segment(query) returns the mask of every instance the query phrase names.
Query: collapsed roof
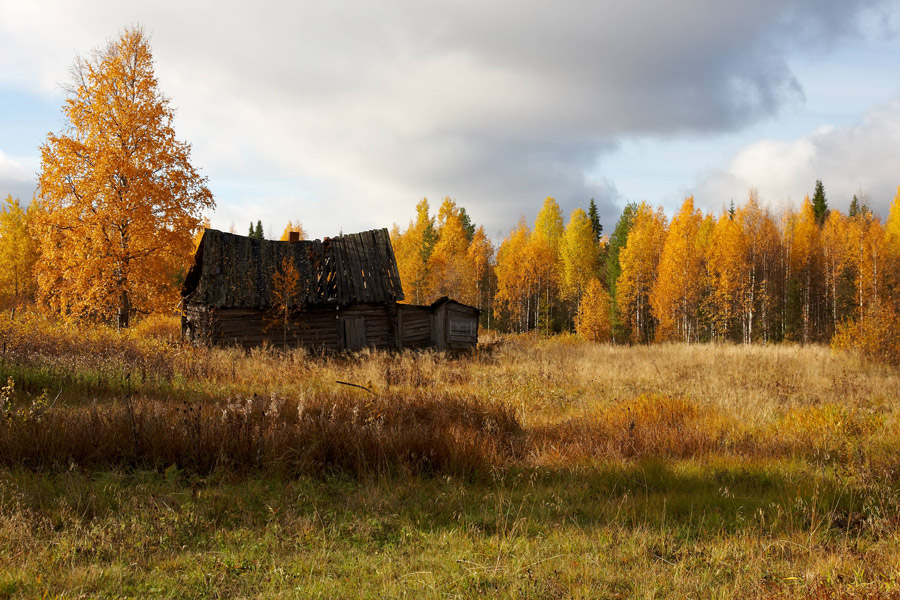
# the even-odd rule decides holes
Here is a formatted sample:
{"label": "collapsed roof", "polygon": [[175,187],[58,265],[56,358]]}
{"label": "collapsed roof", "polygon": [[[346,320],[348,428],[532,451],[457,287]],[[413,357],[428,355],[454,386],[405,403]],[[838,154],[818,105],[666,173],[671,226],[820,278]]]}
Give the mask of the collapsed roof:
{"label": "collapsed roof", "polygon": [[285,257],[291,257],[299,274],[299,300],[304,306],[343,305],[358,303],[390,303],[404,299],[395,257],[387,230],[379,229],[318,240],[296,242],[261,240],[206,228],[196,253],[195,258],[182,287],[182,297],[185,303],[203,304],[215,308],[242,308],[265,309],[273,306],[271,289],[273,275],[279,270]]}

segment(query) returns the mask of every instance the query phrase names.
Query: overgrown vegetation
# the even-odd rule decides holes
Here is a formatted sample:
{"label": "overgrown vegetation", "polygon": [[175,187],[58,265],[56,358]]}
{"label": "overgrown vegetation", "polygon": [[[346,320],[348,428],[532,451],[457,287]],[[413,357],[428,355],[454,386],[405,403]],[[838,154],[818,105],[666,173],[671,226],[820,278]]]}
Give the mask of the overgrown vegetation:
{"label": "overgrown vegetation", "polygon": [[0,597],[425,597],[584,597],[685,596],[756,597],[897,597],[900,593],[900,420],[896,400],[900,371],[862,357],[817,346],[658,345],[630,347],[590,344],[573,337],[514,337],[466,355],[361,353],[354,356],[319,356],[303,351],[186,348],[167,339],[177,328],[161,319],[130,331],[62,325],[27,315],[0,323],[2,395],[0,434]]}

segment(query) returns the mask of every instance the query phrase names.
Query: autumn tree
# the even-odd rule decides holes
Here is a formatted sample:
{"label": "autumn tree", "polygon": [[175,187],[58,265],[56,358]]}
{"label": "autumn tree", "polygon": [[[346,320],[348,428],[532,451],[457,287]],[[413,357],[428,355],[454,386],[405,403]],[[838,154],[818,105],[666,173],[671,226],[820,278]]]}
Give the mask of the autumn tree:
{"label": "autumn tree", "polygon": [[670,224],[660,255],[658,273],[651,290],[649,300],[654,315],[658,321],[656,340],[680,340],[686,342],[697,341],[699,334],[699,312],[701,296],[705,282],[705,266],[699,240],[700,228],[703,218],[700,210],[694,208],[693,197],[687,197]]}
{"label": "autumn tree", "polygon": [[280,238],[281,241],[289,241],[291,232],[299,235],[299,240],[306,240],[308,236],[301,222],[298,219],[296,222],[289,220]]}
{"label": "autumn tree", "polygon": [[589,341],[601,342],[610,340],[612,331],[611,306],[612,300],[605,287],[599,279],[595,277],[588,282],[575,319],[576,332]]}
{"label": "autumn tree", "polygon": [[402,234],[395,223],[390,232],[391,242],[394,250],[402,285],[407,300],[417,304],[423,304],[430,295],[428,287],[429,281],[429,262],[436,240],[436,235],[434,219],[430,214],[429,204],[427,198],[423,198],[416,206],[416,221],[410,221],[408,228]]}
{"label": "autumn tree", "polygon": [[283,333],[283,347],[287,347],[287,340],[288,332],[291,326],[290,315],[300,307],[300,286],[301,276],[292,256],[285,256],[271,277],[270,291],[271,295],[270,301],[276,317],[268,326],[280,325]]}
{"label": "autumn tree", "polygon": [[622,319],[619,318],[617,308],[617,282],[621,273],[620,258],[621,249],[625,247],[638,205],[630,202],[624,209],[609,240],[606,253],[605,261],[603,268],[609,293],[613,301],[613,336],[615,340],[619,333],[622,324]]}
{"label": "autumn tree", "polygon": [[518,224],[502,242],[498,250],[495,269],[497,281],[497,290],[494,300],[494,312],[496,317],[507,319],[514,329],[521,332],[529,328],[533,310],[532,300],[536,284],[532,270],[524,267],[530,260],[530,243],[531,233],[523,216]]}
{"label": "autumn tree", "polygon": [[796,307],[791,316],[792,324],[791,328],[804,343],[813,342],[818,330],[818,312],[821,296],[818,292],[821,284],[820,233],[813,204],[807,195],[798,213],[787,213],[785,223],[785,247],[788,251],[789,270],[788,275],[789,300]]}
{"label": "autumn tree", "polygon": [[444,296],[453,297],[464,303],[473,304],[477,301],[475,274],[468,252],[469,248],[469,239],[462,211],[451,198],[446,197],[442,202],[438,212],[436,235],[437,239],[430,257],[429,266],[429,283],[428,288],[431,300]]}
{"label": "autumn tree", "polygon": [[707,300],[709,317],[714,337],[719,340],[727,339],[730,333],[734,331],[742,311],[743,300],[746,294],[747,278],[747,239],[742,226],[742,220],[733,218],[728,211],[723,211],[714,228],[707,252],[707,268],[710,285],[710,292]]}
{"label": "autumn tree", "polygon": [[746,203],[736,212],[735,219],[740,222],[745,241],[745,252],[744,259],[748,266],[743,270],[746,281],[742,288],[744,297],[741,303],[743,339],[746,344],[759,338],[765,341],[777,338],[777,307],[781,300],[779,293],[779,281],[781,250],[780,235],[777,225],[767,210],[761,206],[757,189],[751,189]]}
{"label": "autumn tree", "polygon": [[205,180],[190,163],[190,145],[176,139],[173,127],[174,112],[168,99],[158,90],[149,42],[141,29],[127,29],[119,39],[75,62],[69,96],[63,109],[67,124],[59,134],[50,134],[41,148],[41,165],[36,226],[42,257],[37,273],[40,297],[48,307],[65,315],[107,320],[115,316],[120,326],[127,326],[133,313],[151,313],[176,304],[179,276],[192,250],[192,236],[200,222],[200,215],[215,205]]}
{"label": "autumn tree", "polygon": [[650,305],[650,294],[655,282],[662,249],[666,235],[666,218],[661,207],[654,210],[643,201],[637,208],[628,236],[626,245],[619,254],[621,273],[618,278],[616,288],[617,292],[615,300],[620,313],[627,321],[631,329],[631,337],[633,341],[640,342],[650,341],[654,332],[655,324]]}
{"label": "autumn tree", "polygon": [[557,201],[551,197],[547,197],[536,218],[529,245],[528,260],[524,266],[531,271],[537,294],[535,298],[535,315],[538,321],[536,325],[548,335],[553,327],[559,287],[560,270],[559,249],[564,230],[563,217]]}
{"label": "autumn tree", "polygon": [[832,333],[837,330],[839,319],[839,306],[843,309],[842,298],[842,283],[849,265],[849,230],[847,218],[839,211],[833,210],[829,214],[822,228],[821,238],[821,247],[825,279],[824,283],[831,320],[830,330]]}
{"label": "autumn tree", "polygon": [[561,273],[560,282],[560,291],[563,299],[572,302],[574,306],[578,306],[589,282],[596,277],[598,258],[598,246],[594,235],[594,231],[590,217],[580,208],[576,208],[572,212],[561,240],[559,249]]}
{"label": "autumn tree", "polygon": [[878,218],[870,212],[856,214],[854,218],[848,220],[847,245],[847,260],[850,261],[855,293],[855,304],[859,315],[863,314],[868,306],[878,302],[885,293],[886,273],[889,262],[888,237]]}
{"label": "autumn tree", "polygon": [[486,234],[483,226],[478,226],[474,233],[467,252],[472,269],[473,279],[475,283],[476,301],[475,306],[482,311],[482,318],[487,327],[491,327],[492,303],[492,283],[494,279],[493,265],[494,257],[494,247]]}
{"label": "autumn tree", "polygon": [[192,238],[193,252],[195,253],[200,244],[206,229],[208,229],[212,226],[210,220],[208,216],[204,216],[201,221],[196,230]]}
{"label": "autumn tree", "polygon": [[22,208],[20,201],[8,195],[0,211],[0,308],[9,309],[13,318],[17,309],[33,298],[35,286],[33,274],[33,268],[37,259],[36,245],[29,230],[29,222],[33,220],[34,212],[33,205],[26,210]]}
{"label": "autumn tree", "polygon": [[887,255],[887,272],[886,277],[892,293],[891,301],[896,308],[900,310],[900,187],[899,187],[890,207],[888,216],[885,226],[885,248]]}

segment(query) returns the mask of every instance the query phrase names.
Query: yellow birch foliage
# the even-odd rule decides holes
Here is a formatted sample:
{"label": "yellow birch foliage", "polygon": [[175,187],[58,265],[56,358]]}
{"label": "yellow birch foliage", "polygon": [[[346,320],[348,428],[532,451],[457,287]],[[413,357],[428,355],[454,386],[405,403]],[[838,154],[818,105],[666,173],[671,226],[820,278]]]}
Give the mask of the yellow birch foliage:
{"label": "yellow birch foliage", "polygon": [[127,29],[120,38],[85,59],[78,58],[73,69],[74,80],[63,110],[67,123],[62,133],[50,134],[41,149],[41,170],[38,183],[36,230],[42,255],[37,274],[40,298],[47,307],[66,316],[108,320],[117,315],[119,324],[126,327],[132,314],[159,311],[176,306],[180,279],[192,250],[192,236],[200,222],[200,214],[213,208],[214,202],[205,182],[189,162],[190,145],[177,140],[172,126],[174,113],[167,98],[158,91],[149,42],[140,29]]}
{"label": "yellow birch foliage", "polygon": [[588,282],[575,318],[576,332],[587,340],[597,342],[605,342],[611,340],[612,326],[612,300],[607,290],[600,280],[595,277]]}
{"label": "yellow birch foliage", "polygon": [[483,310],[488,304],[489,300],[486,296],[489,291],[491,269],[494,251],[492,244],[486,234],[483,226],[478,226],[469,245],[468,258],[472,267],[476,291],[477,307]]}
{"label": "yellow birch foliage", "polygon": [[838,308],[838,287],[848,266],[849,250],[849,225],[848,220],[839,210],[831,210],[823,226],[821,236],[821,245],[827,295],[828,295],[829,310],[832,322],[832,329],[836,330],[839,321]]}
{"label": "yellow birch foliage", "polygon": [[437,241],[431,254],[429,268],[429,286],[430,301],[445,295],[464,303],[474,305],[477,301],[477,290],[474,267],[469,258],[469,243],[458,206],[450,197],[444,199],[438,213]]}
{"label": "yellow birch foliage", "polygon": [[742,288],[744,295],[742,303],[743,316],[742,320],[743,341],[749,344],[752,340],[760,338],[765,340],[770,335],[776,311],[769,304],[777,299],[778,276],[781,253],[780,234],[776,224],[768,212],[760,206],[757,190],[751,189],[747,203],[736,211],[736,218],[741,224],[742,231],[745,237],[745,260],[748,265],[744,270],[745,282]]}
{"label": "yellow birch foliage", "polygon": [[887,269],[886,278],[889,287],[893,293],[891,300],[895,308],[900,309],[900,186],[890,207],[888,218],[885,225],[885,250],[887,254]]}
{"label": "yellow birch foliage", "polygon": [[818,258],[820,247],[820,233],[810,198],[806,196],[798,214],[789,216],[789,225],[786,232],[790,240],[790,267],[799,285],[801,304],[801,330],[802,340],[805,344],[811,341],[812,329],[812,318],[813,286],[817,284],[818,266]]}
{"label": "yellow birch foliage", "polygon": [[29,222],[35,213],[31,205],[28,210],[22,208],[19,200],[8,195],[0,212],[0,308],[10,310],[13,315],[17,309],[33,298],[35,287],[33,268],[37,259],[36,245],[29,230]]}
{"label": "yellow birch foliage", "polygon": [[577,207],[571,214],[560,243],[561,282],[560,289],[563,298],[572,301],[577,305],[598,269],[599,252],[590,219],[583,209]]}
{"label": "yellow birch foliage", "polygon": [[204,216],[201,221],[192,237],[193,248],[193,252],[195,252],[199,246],[205,232],[205,230],[211,228],[211,223],[209,217]]}
{"label": "yellow birch foliage", "polygon": [[553,308],[558,294],[560,271],[559,249],[564,230],[563,218],[558,204],[554,198],[548,196],[537,216],[529,245],[528,259],[524,266],[530,272],[529,276],[534,281],[535,291],[535,313],[544,317],[544,329],[548,334],[553,314]]}
{"label": "yellow birch foliage", "polygon": [[849,250],[848,255],[854,266],[854,284],[856,304],[861,314],[869,305],[878,302],[885,294],[885,283],[889,252],[886,232],[879,219],[869,211],[857,215],[849,220],[848,245]]}
{"label": "yellow birch foliage", "polygon": [[428,287],[428,271],[429,261],[434,245],[434,220],[429,213],[429,205],[427,198],[423,198],[416,206],[416,220],[410,222],[406,231],[401,233],[398,227],[395,223],[391,230],[390,235],[405,296],[406,302],[417,304],[423,304],[431,296]]}
{"label": "yellow birch foliage", "polygon": [[714,333],[718,339],[724,339],[741,313],[747,282],[746,269],[747,240],[742,227],[742,219],[730,217],[727,212],[723,212],[716,224],[708,249],[708,258],[707,269],[710,281],[709,310]]}
{"label": "yellow birch foliage", "polygon": [[617,284],[617,299],[618,309],[630,325],[632,340],[638,342],[650,341],[653,325],[649,296],[656,279],[660,256],[666,235],[666,218],[660,206],[655,211],[645,202],[641,202],[636,212],[626,245],[621,251],[619,256],[621,271]]}
{"label": "yellow birch foliage", "polygon": [[659,321],[655,336],[658,341],[673,340],[696,341],[698,337],[698,314],[700,297],[704,284],[705,267],[699,241],[700,228],[703,218],[700,210],[694,208],[693,197],[687,197],[670,224],[661,252],[657,278],[654,283],[649,298],[653,314]]}
{"label": "yellow birch foliage", "polygon": [[280,238],[280,241],[289,241],[290,237],[290,233],[294,232],[299,234],[299,240],[305,240],[308,238],[307,233],[302,224],[299,220],[295,221],[289,220]]}
{"label": "yellow birch foliage", "polygon": [[277,270],[271,276],[270,294],[271,293],[270,303],[277,319],[272,321],[267,329],[274,325],[281,325],[283,334],[283,346],[287,347],[287,335],[291,325],[290,318],[291,312],[297,309],[300,304],[300,286],[301,276],[292,256],[284,256]]}
{"label": "yellow birch foliage", "polygon": [[523,217],[518,224],[503,241],[498,251],[495,269],[497,280],[497,292],[495,296],[495,316],[501,317],[504,310],[517,330],[521,331],[527,328],[528,302],[534,288],[534,283],[528,269],[524,268],[529,260],[529,243],[531,234]]}

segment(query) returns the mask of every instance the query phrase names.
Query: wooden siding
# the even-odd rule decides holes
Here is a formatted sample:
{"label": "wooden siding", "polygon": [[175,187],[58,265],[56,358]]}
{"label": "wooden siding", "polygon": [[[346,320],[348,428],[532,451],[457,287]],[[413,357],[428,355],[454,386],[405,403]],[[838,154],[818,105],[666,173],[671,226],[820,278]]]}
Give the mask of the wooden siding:
{"label": "wooden siding", "polygon": [[468,306],[453,302],[446,305],[447,317],[446,315],[447,323],[446,329],[447,339],[447,348],[454,349],[459,349],[477,345],[478,310]]}
{"label": "wooden siding", "polygon": [[285,344],[291,347],[299,346],[330,351],[355,350],[366,347],[382,349],[412,349],[435,348],[439,350],[460,350],[477,345],[478,309],[455,302],[443,300],[430,306],[367,303],[341,307],[311,307],[291,314],[286,329],[279,316],[271,311],[243,308],[212,308],[199,304],[185,305],[182,322],[184,340],[199,344],[255,346],[267,343],[278,348]]}
{"label": "wooden siding", "polygon": [[209,309],[201,305],[191,305],[185,308],[183,319],[183,333],[186,340],[200,344],[256,346],[266,343],[279,347],[286,343],[289,347],[305,346],[312,349],[335,350],[352,350],[368,347],[387,349],[395,347],[393,320],[389,308],[383,305],[366,304],[353,306],[343,310],[327,309],[309,309],[291,314],[286,328],[278,316],[270,312],[253,309]]}
{"label": "wooden siding", "polygon": [[432,325],[433,313],[430,307],[413,305],[398,305],[398,327],[400,331],[401,347],[414,349],[432,347],[434,344],[432,332]]}

